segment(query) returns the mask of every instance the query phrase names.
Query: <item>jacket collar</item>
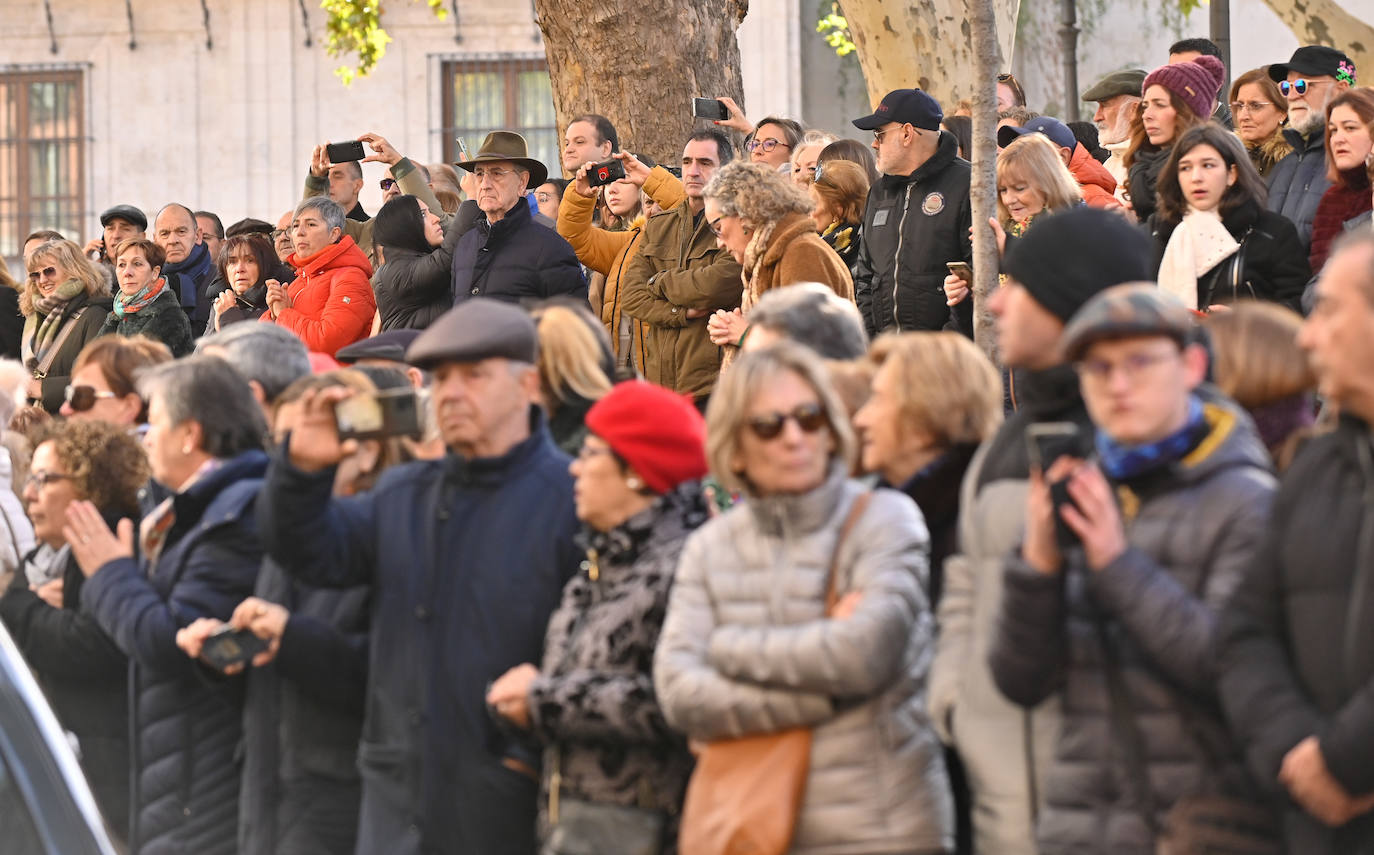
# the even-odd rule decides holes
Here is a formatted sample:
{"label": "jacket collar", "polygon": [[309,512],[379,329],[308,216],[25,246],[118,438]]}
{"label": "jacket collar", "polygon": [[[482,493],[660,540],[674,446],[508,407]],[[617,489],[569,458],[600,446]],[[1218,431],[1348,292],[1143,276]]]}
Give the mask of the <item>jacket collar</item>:
{"label": "jacket collar", "polygon": [[501,239],[508,233],[528,224],[533,220],[528,203],[523,193],[512,208],[506,212],[502,218],[494,223],[490,222],[484,212],[480,221],[484,226],[488,242],[494,239]]}
{"label": "jacket collar", "polygon": [[1018,372],[1016,376],[1017,407],[1036,417],[1064,411],[1083,405],[1078,377],[1072,366],[1067,363],[1040,371]]}
{"label": "jacket collar", "polygon": [[[303,259],[295,255],[290,256],[289,261],[298,271],[301,276],[313,276],[329,268],[346,265],[351,262],[357,266],[366,267],[366,274],[370,277],[372,272],[369,264],[351,236],[345,235],[336,242]],[[358,264],[358,259],[346,258],[351,254],[356,254],[363,264]]]}
{"label": "jacket collar", "polygon": [[776,224],[763,257],[763,264],[766,266],[778,264],[792,242],[808,234],[816,234],[815,226],[809,215],[800,213],[793,213],[785,216]]}
{"label": "jacket collar", "polygon": [[1304,137],[1297,129],[1287,127],[1282,130],[1283,138],[1292,146],[1295,151],[1304,152],[1319,150],[1324,150],[1325,140],[1324,133],[1320,131],[1314,132],[1310,137]]}
{"label": "jacket collar", "polygon": [[443,462],[445,480],[461,486],[495,487],[505,482],[512,472],[519,469],[544,449],[551,441],[542,409],[532,404],[529,419],[530,432],[528,437],[515,445],[503,455],[483,458],[467,458],[455,452],[448,453]]}
{"label": "jacket collar", "polygon": [[575,537],[577,545],[587,553],[587,570],[595,563],[599,575],[603,577],[619,568],[633,565],[650,546],[679,539],[709,520],[710,513],[700,481],[688,481],[657,497],[652,505],[609,531],[603,532],[584,525]]}
{"label": "jacket collar", "polygon": [[964,475],[978,447],[977,443],[962,443],[953,446],[897,488],[911,498],[928,518],[931,512],[951,494],[957,494]]}
{"label": "jacket collar", "polygon": [[[269,459],[264,451],[253,449],[239,454],[224,461],[223,465],[199,479],[183,492],[173,495],[173,505],[175,509],[179,528],[183,521],[197,521],[207,513],[229,486],[241,480],[261,478],[265,475]],[[230,506],[215,510],[231,516],[240,511],[245,501],[244,497],[237,497]]]}
{"label": "jacket collar", "polygon": [[939,134],[937,148],[931,157],[909,175],[884,175],[881,180],[890,184],[900,186],[920,182],[937,175],[957,159],[957,142],[951,133],[941,130]]}
{"label": "jacket collar", "polygon": [[745,502],[745,507],[766,534],[777,535],[788,533],[804,535],[818,530],[832,518],[841,500],[848,477],[847,468],[841,460],[833,460],[826,479],[819,487],[801,495],[759,497],[750,495]]}

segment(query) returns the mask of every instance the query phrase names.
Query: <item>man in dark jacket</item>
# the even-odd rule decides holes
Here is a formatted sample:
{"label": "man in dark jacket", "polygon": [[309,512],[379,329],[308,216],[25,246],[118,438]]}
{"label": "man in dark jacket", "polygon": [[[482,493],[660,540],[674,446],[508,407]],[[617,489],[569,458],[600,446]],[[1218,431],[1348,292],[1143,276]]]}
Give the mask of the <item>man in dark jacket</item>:
{"label": "man in dark jacket", "polygon": [[1269,528],[1257,545],[1249,570],[1226,611],[1220,631],[1221,696],[1258,781],[1292,800],[1284,821],[1288,851],[1308,855],[1370,855],[1374,850],[1374,666],[1374,472],[1370,425],[1374,423],[1374,387],[1368,367],[1374,355],[1374,240],[1368,231],[1339,243],[1317,283],[1317,305],[1300,333],[1299,343],[1309,352],[1322,395],[1343,414],[1337,431],[1312,439],[1284,475]]}
{"label": "man in dark jacket", "polygon": [[[161,208],[154,221],[153,241],[167,254],[161,273],[170,291],[177,296],[191,323],[192,336],[199,336],[206,328],[211,305],[204,297],[206,288],[215,275],[215,263],[200,235],[197,221],[191,209],[181,204],[171,203]],[[110,247],[106,250],[112,252],[115,247]]]}
{"label": "man in dark jacket", "polygon": [[1326,105],[1339,94],[1355,84],[1355,66],[1345,54],[1333,48],[1322,46],[1305,46],[1297,49],[1287,64],[1277,63],[1269,66],[1269,75],[1279,84],[1287,99],[1288,123],[1282,134],[1294,150],[1277,163],[1268,177],[1269,193],[1267,207],[1291,220],[1297,228],[1305,251],[1310,247],[1313,219],[1320,200],[1329,186],[1325,151]]}
{"label": "man in dark jacket", "polygon": [[964,482],[958,533],[961,550],[945,563],[945,587],[938,613],[940,631],[930,687],[931,716],[943,741],[958,751],[967,773],[973,807],[975,851],[1034,855],[1033,822],[1058,727],[1057,704],[1051,701],[1026,711],[1007,701],[994,687],[987,661],[1006,556],[1021,540],[1030,466],[1026,450],[1026,431],[1041,422],[1071,422],[1090,430],[1076,375],[1058,350],[1066,322],[1093,295],[1114,284],[1147,278],[1150,264],[1148,237],[1117,214],[1084,207],[1046,217],[1009,248],[1005,265],[1008,279],[989,301],[997,320],[1000,355],[1013,374],[1013,398],[1017,409],[975,456]]}
{"label": "man in dark jacket", "polygon": [[335,388],[304,398],[304,413],[268,474],[260,513],[268,554],[294,577],[308,584],[340,587],[371,582],[373,597],[367,708],[359,760],[364,785],[357,852],[533,855],[538,752],[504,735],[487,713],[486,686],[514,666],[540,657],[547,621],[580,557],[572,539],[576,526],[568,458],[553,447],[538,407],[537,335],[532,321],[516,307],[481,298],[465,301],[417,337],[407,355],[414,365],[433,370],[432,400],[449,454],[443,459],[390,468],[372,491],[348,498],[330,498],[336,463],[343,455],[331,407],[349,392]]}
{"label": "man in dark jacket", "polygon": [[955,329],[972,336],[972,300],[965,300],[951,311],[942,286],[949,262],[971,262],[970,164],[957,156],[958,145],[952,134],[941,130],[942,111],[936,100],[917,88],[891,91],[872,114],[853,121],[856,128],[874,132],[873,148],[882,177],[870,189],[864,216],[863,235],[854,277],[855,296],[871,337],[887,329],[912,330]]}
{"label": "man in dark jacket", "polygon": [[518,134],[498,130],[488,135],[474,158],[456,165],[472,173],[476,181],[476,202],[483,216],[459,240],[453,255],[453,293],[455,305],[477,295],[510,302],[546,299],[563,294],[586,302],[589,288],[571,245],[553,230],[535,223],[523,193],[540,185],[548,178],[545,165],[527,156],[526,140]]}

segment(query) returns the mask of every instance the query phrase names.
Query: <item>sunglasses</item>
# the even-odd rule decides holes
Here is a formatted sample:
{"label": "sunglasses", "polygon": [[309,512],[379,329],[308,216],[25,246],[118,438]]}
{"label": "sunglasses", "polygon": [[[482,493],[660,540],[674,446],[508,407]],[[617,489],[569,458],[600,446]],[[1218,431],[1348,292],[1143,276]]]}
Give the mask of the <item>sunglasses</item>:
{"label": "sunglasses", "polygon": [[1313,84],[1306,80],[1301,78],[1291,82],[1285,80],[1278,83],[1282,96],[1288,97],[1292,91],[1300,96],[1306,94],[1309,89]]}
{"label": "sunglasses", "polygon": [[397,183],[395,179],[391,178],[384,178],[379,181],[380,190],[386,191],[391,189],[396,186]]}
{"label": "sunglasses", "polygon": [[1026,99],[1023,87],[1017,79],[1011,73],[1002,73],[997,75],[997,82],[1008,85],[1013,91],[1019,101],[1024,104]]}
{"label": "sunglasses", "polygon": [[64,399],[74,412],[84,412],[90,410],[99,399],[114,398],[118,397],[114,392],[97,390],[93,387],[88,385],[69,385],[65,387]]}
{"label": "sunglasses", "polygon": [[55,278],[58,272],[56,266],[49,266],[40,270],[29,272],[29,278],[30,282],[35,282],[39,281],[40,277]]}
{"label": "sunglasses", "polygon": [[766,441],[774,439],[781,434],[788,421],[795,421],[797,425],[804,433],[811,434],[828,425],[827,415],[818,403],[801,404],[790,413],[776,413],[750,418],[746,424],[758,439]]}

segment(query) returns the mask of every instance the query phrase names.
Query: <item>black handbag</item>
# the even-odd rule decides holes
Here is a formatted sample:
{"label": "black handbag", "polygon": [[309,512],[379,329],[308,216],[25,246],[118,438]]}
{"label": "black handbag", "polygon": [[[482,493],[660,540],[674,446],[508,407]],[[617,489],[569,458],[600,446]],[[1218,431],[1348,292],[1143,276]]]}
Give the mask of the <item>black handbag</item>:
{"label": "black handbag", "polygon": [[[1254,232],[1252,227],[1241,238],[1238,249],[1230,258],[1229,269],[1225,277],[1229,287],[1229,296],[1217,294],[1217,283],[1220,276],[1213,278],[1206,299],[1198,307],[1203,309],[1218,302],[1218,296],[1227,303],[1233,303],[1243,299],[1258,299],[1251,281],[1243,280],[1245,254],[1248,241]],[[1261,233],[1262,237],[1270,237]]]}
{"label": "black handbag", "polygon": [[663,811],[593,802],[561,797],[561,749],[556,753],[550,784],[548,815],[551,828],[540,855],[658,855],[662,852],[667,817]]}

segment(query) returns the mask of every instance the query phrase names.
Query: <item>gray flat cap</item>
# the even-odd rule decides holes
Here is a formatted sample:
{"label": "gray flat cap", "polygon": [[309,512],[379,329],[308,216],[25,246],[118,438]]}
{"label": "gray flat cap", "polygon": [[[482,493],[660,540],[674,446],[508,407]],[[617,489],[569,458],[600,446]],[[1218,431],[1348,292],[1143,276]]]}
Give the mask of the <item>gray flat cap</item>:
{"label": "gray flat cap", "polygon": [[528,314],[515,305],[490,298],[474,297],[466,300],[437,319],[407,348],[406,359],[410,364],[426,369],[443,362],[475,362],[497,357],[534,364],[537,359],[537,332],[535,324]]}
{"label": "gray flat cap", "polygon": [[1142,85],[1148,73],[1142,69],[1129,69],[1109,73],[1082,94],[1082,100],[1086,102],[1101,102],[1120,95],[1133,95],[1138,97],[1142,96]]}

